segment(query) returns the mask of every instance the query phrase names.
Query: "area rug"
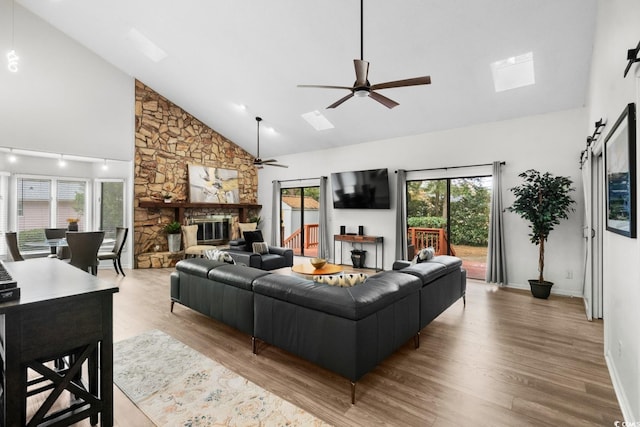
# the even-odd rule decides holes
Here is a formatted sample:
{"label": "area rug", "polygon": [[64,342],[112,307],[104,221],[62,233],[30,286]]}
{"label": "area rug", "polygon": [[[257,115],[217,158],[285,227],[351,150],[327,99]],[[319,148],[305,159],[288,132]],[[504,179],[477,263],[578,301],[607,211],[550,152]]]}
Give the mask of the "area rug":
{"label": "area rug", "polygon": [[328,425],[309,413],[238,375],[161,331],[152,330],[126,340],[114,343],[114,382],[157,426],[324,426]]}

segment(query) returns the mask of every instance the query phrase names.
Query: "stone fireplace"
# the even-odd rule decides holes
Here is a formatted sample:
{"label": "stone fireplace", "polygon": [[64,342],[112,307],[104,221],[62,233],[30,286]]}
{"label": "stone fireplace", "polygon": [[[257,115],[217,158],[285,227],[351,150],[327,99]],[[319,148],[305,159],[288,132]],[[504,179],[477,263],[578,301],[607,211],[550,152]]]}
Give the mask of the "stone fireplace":
{"label": "stone fireplace", "polygon": [[[213,218],[225,218],[228,225],[226,240],[236,237],[237,221],[246,221],[246,217],[258,214],[257,197],[257,172],[253,164],[253,156],[141,82],[136,81],[135,94],[134,227],[134,260],[137,268],[171,267],[182,257],[182,253],[169,253],[166,235],[163,231],[165,225],[175,220],[180,220],[185,224],[190,222],[201,223],[204,237],[212,226],[214,240],[221,242],[224,238],[216,239],[215,227],[226,227]],[[246,209],[237,205],[192,205],[188,203],[188,164],[237,170],[240,202],[250,207]],[[165,205],[161,203],[165,194],[171,195],[173,202]],[[179,218],[178,210],[183,217]]]}

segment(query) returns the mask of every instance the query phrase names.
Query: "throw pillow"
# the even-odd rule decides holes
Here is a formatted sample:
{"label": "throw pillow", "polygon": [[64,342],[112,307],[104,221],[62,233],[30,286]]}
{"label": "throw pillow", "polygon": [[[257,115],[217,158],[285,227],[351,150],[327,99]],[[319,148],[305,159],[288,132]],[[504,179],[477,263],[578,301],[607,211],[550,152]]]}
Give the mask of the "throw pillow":
{"label": "throw pillow", "polygon": [[269,252],[268,244],[265,242],[255,242],[252,244],[252,248],[254,253],[263,254],[268,254]]}
{"label": "throw pillow", "polygon": [[219,250],[207,250],[203,252],[205,257],[212,260],[224,262],[230,264],[235,264],[235,261],[228,252]]}
{"label": "throw pillow", "polygon": [[368,277],[368,275],[361,273],[357,274],[352,274],[330,275],[318,275],[313,277],[313,281],[317,283],[321,283],[333,286],[346,287],[351,287],[364,282]]}
{"label": "throw pillow", "polygon": [[435,251],[433,247],[428,247],[420,250],[412,262],[412,264],[414,264],[424,262],[429,260],[432,259],[435,254]]}
{"label": "throw pillow", "polygon": [[247,231],[243,232],[243,236],[245,241],[246,246],[246,250],[252,250],[254,241],[255,242],[262,242],[264,241],[261,230],[257,230],[253,231]]}
{"label": "throw pillow", "polygon": [[246,231],[253,231],[257,229],[257,223],[253,222],[249,222],[251,223],[238,223],[238,228],[241,235]]}

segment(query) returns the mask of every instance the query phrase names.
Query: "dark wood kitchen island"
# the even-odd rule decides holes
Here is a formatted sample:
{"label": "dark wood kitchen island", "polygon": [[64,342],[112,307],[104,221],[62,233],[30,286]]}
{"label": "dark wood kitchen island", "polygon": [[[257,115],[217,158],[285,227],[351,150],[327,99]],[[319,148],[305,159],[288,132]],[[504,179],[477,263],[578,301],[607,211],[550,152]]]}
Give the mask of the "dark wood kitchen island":
{"label": "dark wood kitchen island", "polygon": [[[16,262],[3,263],[20,289],[20,299],[0,303],[0,355],[2,368],[1,413],[2,426],[17,426],[46,424],[67,425],[89,417],[92,424],[97,424],[99,414],[102,426],[111,426],[113,422],[113,294],[118,291],[118,287],[55,258],[39,258]],[[51,390],[50,394],[31,418],[26,420],[27,397]],[[65,389],[74,396],[68,400],[68,406],[48,414],[56,399]],[[87,377],[82,379],[85,360]]]}

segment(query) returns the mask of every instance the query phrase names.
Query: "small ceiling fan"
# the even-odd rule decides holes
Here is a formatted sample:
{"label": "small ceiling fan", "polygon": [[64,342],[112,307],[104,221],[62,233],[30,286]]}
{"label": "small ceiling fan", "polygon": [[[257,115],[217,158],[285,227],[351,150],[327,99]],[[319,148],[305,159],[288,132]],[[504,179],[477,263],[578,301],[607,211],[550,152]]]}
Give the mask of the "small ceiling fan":
{"label": "small ceiling fan", "polygon": [[260,144],[259,140],[260,134],[260,123],[263,119],[260,117],[256,117],[257,127],[257,155],[253,162],[254,166],[261,168],[265,165],[268,166],[273,166],[287,168],[289,167],[281,164],[277,164],[275,159],[270,159],[264,160],[260,158]]}
{"label": "small ceiling fan", "polygon": [[354,59],[356,79],[352,87],[344,86],[320,85],[298,85],[298,87],[339,89],[345,89],[352,92],[327,107],[328,109],[337,107],[347,100],[355,96],[360,97],[364,97],[368,96],[390,109],[396,107],[398,103],[374,91],[377,90],[410,86],[431,84],[431,80],[430,76],[419,77],[371,85],[368,79],[369,62],[363,60],[363,0],[361,0],[360,5],[361,40],[360,59]]}

